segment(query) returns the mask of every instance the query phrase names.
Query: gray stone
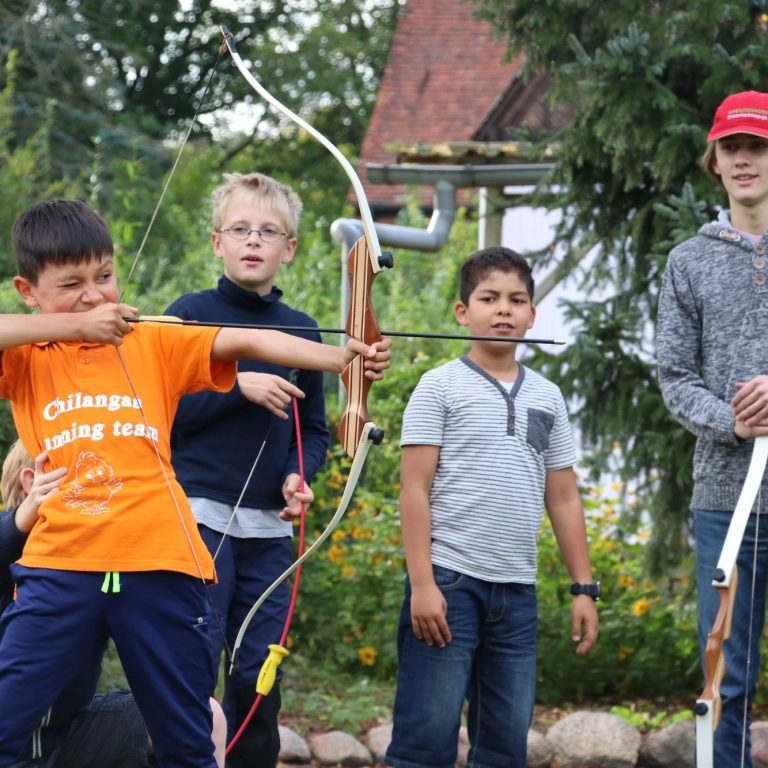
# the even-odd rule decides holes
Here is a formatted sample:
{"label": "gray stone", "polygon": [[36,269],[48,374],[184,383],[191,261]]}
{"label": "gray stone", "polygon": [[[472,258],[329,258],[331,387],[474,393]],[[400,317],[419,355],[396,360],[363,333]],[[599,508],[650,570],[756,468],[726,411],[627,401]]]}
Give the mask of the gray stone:
{"label": "gray stone", "polygon": [[278,759],[282,762],[293,763],[308,763],[311,759],[311,753],[307,742],[293,730],[279,724],[280,750]]}
{"label": "gray stone", "polygon": [[695,752],[695,725],[693,720],[685,720],[649,734],[644,739],[641,747],[639,765],[649,768],[693,768]]}
{"label": "gray stone", "polygon": [[310,736],[308,740],[309,746],[313,756],[321,765],[370,766],[373,762],[371,754],[363,744],[351,735],[340,731],[332,731],[325,734]]}
{"label": "gray stone", "polygon": [[553,749],[554,759],[559,768],[635,768],[639,753],[641,737],[638,731],[619,717],[613,714],[586,711],[572,713],[553,725],[547,735],[547,740]]}
{"label": "gray stone", "polygon": [[383,762],[387,748],[391,740],[392,732],[392,723],[387,723],[373,727],[368,733],[366,739],[368,748],[376,762]]}
{"label": "gray stone", "polygon": [[768,768],[768,722],[754,722],[751,726],[752,754],[753,768]]}
{"label": "gray stone", "polygon": [[544,735],[535,730],[530,729],[528,733],[527,742],[527,753],[526,768],[549,768],[553,757],[553,750]]}

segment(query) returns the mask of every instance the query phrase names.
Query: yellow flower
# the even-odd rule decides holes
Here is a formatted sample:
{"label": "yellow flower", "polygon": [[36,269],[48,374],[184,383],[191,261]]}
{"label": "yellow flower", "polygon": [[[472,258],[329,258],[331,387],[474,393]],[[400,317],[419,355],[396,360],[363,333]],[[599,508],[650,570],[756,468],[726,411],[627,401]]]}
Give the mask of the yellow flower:
{"label": "yellow flower", "polygon": [[620,575],[618,579],[618,585],[621,587],[635,587],[636,583],[635,579],[629,576],[625,575]]}
{"label": "yellow flower", "polygon": [[343,578],[353,578],[356,574],[356,569],[352,566],[346,565],[342,567],[341,573]]}
{"label": "yellow flower", "polygon": [[367,537],[366,531],[360,526],[356,525],[351,531],[352,538],[358,540],[363,539]]}
{"label": "yellow flower", "polygon": [[329,547],[328,554],[328,558],[333,562],[339,564],[343,563],[344,557],[344,548],[339,544],[334,544]]}
{"label": "yellow flower", "polygon": [[626,659],[634,653],[634,648],[627,646],[621,646],[618,651],[618,657],[620,661],[624,661]]}
{"label": "yellow flower", "polygon": [[649,610],[650,604],[647,598],[643,597],[634,602],[631,610],[634,615],[639,617],[645,614]]}
{"label": "yellow flower", "polygon": [[346,634],[342,636],[342,642],[346,644],[350,644],[351,643],[353,639],[351,635],[347,634]]}
{"label": "yellow flower", "polygon": [[333,532],[331,537],[332,541],[337,542],[342,540],[346,537],[346,533],[343,531],[338,529]]}
{"label": "yellow flower", "polygon": [[615,482],[611,484],[611,489],[616,492],[618,492],[622,490],[624,486],[623,482],[619,481]]}
{"label": "yellow flower", "polygon": [[376,662],[378,651],[371,646],[364,646],[359,648],[357,652],[358,657],[361,663],[366,666],[373,666]]}

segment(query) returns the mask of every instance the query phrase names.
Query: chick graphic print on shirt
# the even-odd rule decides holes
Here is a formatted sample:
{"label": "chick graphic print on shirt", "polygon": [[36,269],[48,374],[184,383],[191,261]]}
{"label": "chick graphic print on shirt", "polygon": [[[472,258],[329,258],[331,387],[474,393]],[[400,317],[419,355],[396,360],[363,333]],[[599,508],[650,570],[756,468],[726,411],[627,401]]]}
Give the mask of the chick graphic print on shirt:
{"label": "chick graphic print on shirt", "polygon": [[101,514],[109,511],[108,503],[111,497],[122,488],[122,481],[114,476],[114,471],[111,465],[105,460],[92,452],[82,452],[79,456],[76,465],[74,482],[64,495],[64,499],[67,507],[79,508],[82,514]]}

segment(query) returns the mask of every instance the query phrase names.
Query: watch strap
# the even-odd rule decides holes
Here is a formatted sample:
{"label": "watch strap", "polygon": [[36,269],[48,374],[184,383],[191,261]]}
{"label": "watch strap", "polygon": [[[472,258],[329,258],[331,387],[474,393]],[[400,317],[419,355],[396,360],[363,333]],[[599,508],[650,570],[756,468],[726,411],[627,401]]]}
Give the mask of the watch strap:
{"label": "watch strap", "polygon": [[600,585],[600,581],[595,581],[597,582],[587,584],[579,583],[572,583],[570,586],[570,594],[574,596],[584,594],[590,596],[596,603],[600,598],[601,594]]}

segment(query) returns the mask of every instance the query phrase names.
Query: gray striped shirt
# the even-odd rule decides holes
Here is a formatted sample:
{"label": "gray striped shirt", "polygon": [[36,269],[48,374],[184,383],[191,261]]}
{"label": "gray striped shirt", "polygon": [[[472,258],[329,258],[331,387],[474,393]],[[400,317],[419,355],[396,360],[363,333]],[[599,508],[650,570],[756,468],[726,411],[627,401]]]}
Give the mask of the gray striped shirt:
{"label": "gray striped shirt", "polygon": [[545,472],[574,465],[575,447],[563,398],[558,387],[529,368],[519,366],[519,376],[510,391],[464,356],[425,373],[414,391],[404,414],[401,445],[439,445],[441,453],[430,494],[432,562],[490,582],[534,583],[536,579],[537,537],[543,516]]}

